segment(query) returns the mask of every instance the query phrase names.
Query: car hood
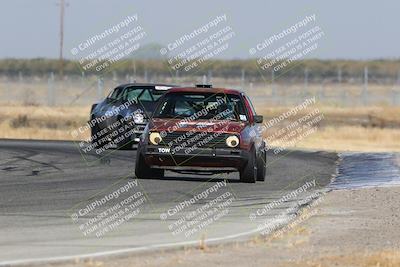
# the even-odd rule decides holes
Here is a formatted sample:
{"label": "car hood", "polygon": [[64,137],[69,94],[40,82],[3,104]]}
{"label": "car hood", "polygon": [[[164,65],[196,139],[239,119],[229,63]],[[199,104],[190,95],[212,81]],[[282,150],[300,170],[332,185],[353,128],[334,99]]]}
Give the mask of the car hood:
{"label": "car hood", "polygon": [[149,126],[150,131],[168,132],[181,131],[189,131],[193,130],[200,131],[222,132],[233,133],[240,133],[246,125],[246,123],[237,121],[221,120],[204,120],[186,121],[183,119],[160,119],[154,118]]}

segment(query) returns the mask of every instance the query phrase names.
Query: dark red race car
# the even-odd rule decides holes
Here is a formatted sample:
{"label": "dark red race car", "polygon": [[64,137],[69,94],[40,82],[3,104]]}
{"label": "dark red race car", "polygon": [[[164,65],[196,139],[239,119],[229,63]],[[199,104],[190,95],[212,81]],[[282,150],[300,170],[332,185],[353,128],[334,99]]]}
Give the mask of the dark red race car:
{"label": "dark red race car", "polygon": [[161,98],[157,107],[139,142],[135,170],[137,178],[163,178],[165,169],[183,173],[217,173],[238,171],[242,182],[254,183],[258,181],[264,181],[266,169],[266,158],[265,145],[257,125],[263,121],[263,117],[256,113],[249,98],[242,92],[232,89],[212,88],[206,85],[198,85],[197,87],[183,88],[174,88],[170,90]]}

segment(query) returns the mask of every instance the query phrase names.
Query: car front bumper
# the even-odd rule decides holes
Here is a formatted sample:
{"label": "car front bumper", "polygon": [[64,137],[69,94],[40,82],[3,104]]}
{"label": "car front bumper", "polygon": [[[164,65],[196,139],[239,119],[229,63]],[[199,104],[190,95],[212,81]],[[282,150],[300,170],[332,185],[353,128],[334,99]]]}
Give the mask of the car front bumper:
{"label": "car front bumper", "polygon": [[201,171],[236,171],[242,168],[247,162],[249,152],[240,149],[218,148],[198,148],[186,150],[174,151],[172,148],[169,152],[165,147],[161,146],[146,145],[141,147],[140,153],[144,156],[146,163],[153,167],[174,170],[193,170],[197,169]]}

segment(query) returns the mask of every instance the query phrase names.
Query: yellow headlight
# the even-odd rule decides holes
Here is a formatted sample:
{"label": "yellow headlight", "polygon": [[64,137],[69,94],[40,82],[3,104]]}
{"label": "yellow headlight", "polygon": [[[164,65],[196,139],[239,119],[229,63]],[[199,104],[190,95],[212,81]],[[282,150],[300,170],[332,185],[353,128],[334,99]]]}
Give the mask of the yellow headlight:
{"label": "yellow headlight", "polygon": [[236,136],[229,136],[226,140],[226,142],[227,146],[232,147],[232,148],[238,146],[239,144],[239,138]]}
{"label": "yellow headlight", "polygon": [[161,135],[157,132],[154,132],[150,133],[149,139],[150,141],[153,145],[157,145],[161,143],[162,139]]}

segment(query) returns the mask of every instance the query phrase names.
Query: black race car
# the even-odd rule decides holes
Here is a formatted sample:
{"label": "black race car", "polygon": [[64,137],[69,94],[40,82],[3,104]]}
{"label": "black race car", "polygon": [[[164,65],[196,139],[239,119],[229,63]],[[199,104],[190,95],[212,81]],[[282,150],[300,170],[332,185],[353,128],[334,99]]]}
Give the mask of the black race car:
{"label": "black race car", "polygon": [[109,95],[102,101],[92,105],[89,124],[91,129],[91,139],[92,145],[96,148],[130,148],[139,141],[139,137],[143,132],[145,127],[161,96],[169,89],[177,86],[162,84],[134,83],[120,85],[111,91]]}

